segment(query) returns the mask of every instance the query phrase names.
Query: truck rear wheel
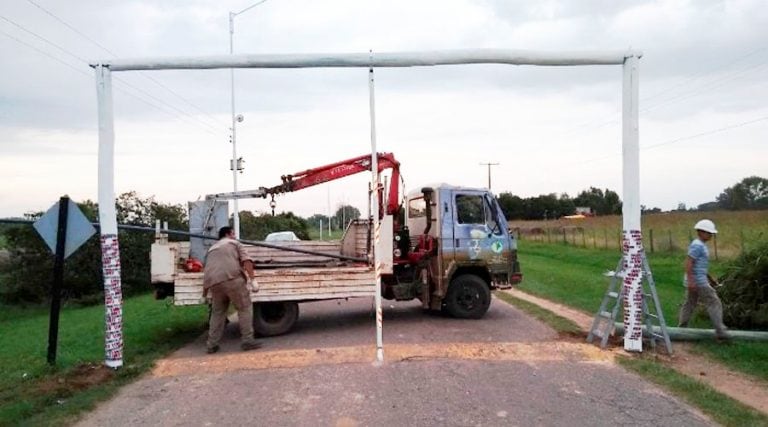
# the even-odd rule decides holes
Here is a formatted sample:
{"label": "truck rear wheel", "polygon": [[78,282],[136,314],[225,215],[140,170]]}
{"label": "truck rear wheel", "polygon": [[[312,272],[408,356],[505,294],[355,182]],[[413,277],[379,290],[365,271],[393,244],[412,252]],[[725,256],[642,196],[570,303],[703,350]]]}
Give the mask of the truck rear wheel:
{"label": "truck rear wheel", "polygon": [[491,296],[489,287],[480,277],[470,274],[466,274],[454,278],[450,284],[445,298],[443,302],[446,310],[451,316],[458,318],[478,319],[483,317],[490,305]]}
{"label": "truck rear wheel", "polygon": [[253,324],[255,333],[261,336],[274,336],[284,334],[290,331],[298,318],[299,312],[298,302],[267,302],[265,303],[253,303]]}

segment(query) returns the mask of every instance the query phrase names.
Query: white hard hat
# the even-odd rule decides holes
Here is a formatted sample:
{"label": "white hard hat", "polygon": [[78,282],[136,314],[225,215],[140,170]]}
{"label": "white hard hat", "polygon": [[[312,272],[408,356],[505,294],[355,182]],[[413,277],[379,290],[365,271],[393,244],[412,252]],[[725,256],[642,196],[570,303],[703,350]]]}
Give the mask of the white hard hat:
{"label": "white hard hat", "polygon": [[708,232],[713,234],[717,234],[717,231],[715,225],[711,220],[707,219],[704,219],[699,221],[695,224],[694,229],[703,231]]}

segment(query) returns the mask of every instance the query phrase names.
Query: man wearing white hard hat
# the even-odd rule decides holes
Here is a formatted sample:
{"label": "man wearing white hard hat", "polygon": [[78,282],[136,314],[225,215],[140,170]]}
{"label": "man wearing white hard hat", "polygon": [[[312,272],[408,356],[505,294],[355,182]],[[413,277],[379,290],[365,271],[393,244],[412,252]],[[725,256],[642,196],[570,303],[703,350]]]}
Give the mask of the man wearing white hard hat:
{"label": "man wearing white hard hat", "polygon": [[705,305],[711,321],[715,329],[717,339],[728,339],[727,329],[723,323],[722,316],[722,305],[713,286],[717,282],[708,274],[709,252],[706,244],[717,232],[715,225],[711,220],[703,219],[696,223],[694,227],[697,232],[698,237],[692,241],[688,249],[688,255],[686,261],[686,271],[684,279],[684,283],[687,289],[685,302],[682,307],[679,316],[679,327],[687,327],[690,318],[696,306],[700,302]]}

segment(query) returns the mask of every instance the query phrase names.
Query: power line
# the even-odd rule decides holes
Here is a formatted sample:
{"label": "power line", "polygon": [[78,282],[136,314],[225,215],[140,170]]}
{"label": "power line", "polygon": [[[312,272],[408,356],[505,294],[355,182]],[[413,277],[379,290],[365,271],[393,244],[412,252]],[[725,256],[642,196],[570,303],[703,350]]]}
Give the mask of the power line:
{"label": "power line", "polygon": [[[32,0],[26,0],[30,3],[81,37],[114,57],[119,57],[116,53],[71,25],[61,18],[49,10]],[[143,77],[144,77],[170,93],[180,100],[207,117],[218,125],[225,125],[216,118],[179,94],[168,87],[153,77],[143,72],[137,73]]]}
{"label": "power line", "polygon": [[113,56],[117,56],[116,54],[112,53],[109,49],[95,41],[90,38],[54,14],[34,1],[32,0],[26,0],[30,3],[51,17],[82,37],[88,40],[103,50],[113,55]]}
{"label": "power line", "polygon": [[87,60],[77,55],[53,42],[42,36],[26,28],[12,20],[4,16],[0,15],[0,19],[1,19],[7,22],[21,30],[54,47],[64,53],[86,64],[88,64]]}
{"label": "power line", "polygon": [[755,49],[743,55],[741,55],[721,65],[706,71],[702,70],[699,71],[690,76],[682,82],[676,84],[668,87],[656,93],[645,98],[641,98],[640,101],[646,101],[668,93],[676,88],[688,85],[699,79],[701,77],[705,75],[705,73],[710,73],[725,68],[742,61],[761,52],[765,51],[768,47],[760,47],[762,48]]}
{"label": "power line", "polygon": [[[653,103],[639,110],[641,113],[682,101],[698,95],[705,89],[713,89],[721,87],[727,83],[748,73],[764,67],[768,64],[760,63],[751,65],[738,70],[727,73],[723,76],[717,77],[708,81],[704,81],[701,87],[685,92],[679,93],[657,103]],[[685,81],[671,86],[666,89],[648,97],[639,99],[641,103],[667,93],[673,89],[691,84],[705,75],[743,61],[748,58],[768,50],[768,47],[763,47],[753,50],[747,53],[736,57],[721,65],[706,71],[699,71]],[[566,131],[571,136],[582,134],[588,134],[605,126],[619,122],[621,113],[617,112],[611,116],[614,118],[603,121],[594,120],[573,127],[571,131]],[[579,131],[580,128],[586,128],[582,131]]]}
{"label": "power line", "polygon": [[27,47],[36,51],[41,54],[46,56],[51,59],[56,61],[65,66],[77,72],[85,75],[91,77],[89,73],[70,64],[65,61],[46,52],[10,34],[9,34],[2,30],[0,30],[0,34],[2,34],[19,43]]}
{"label": "power line", "polygon": [[639,148],[642,149],[650,149],[683,141],[697,138],[727,131],[763,121],[768,120],[768,116],[764,116],[759,118],[738,123],[711,130],[688,136],[674,139],[650,145]]}
{"label": "power line", "polygon": [[[763,116],[758,118],[733,124],[709,130],[695,134],[677,138],[644,146],[639,147],[640,150],[645,150],[652,149],[681,142],[727,131],[746,126],[768,120],[768,116]],[[620,152],[615,154],[609,155],[568,164],[569,166],[578,165],[604,160],[611,159],[620,156]]]}
{"label": "power line", "polygon": [[721,87],[733,80],[740,77],[746,73],[765,67],[768,64],[762,63],[747,67],[742,69],[734,73],[717,78],[705,83],[704,85],[695,90],[680,94],[660,103],[641,109],[640,112],[644,112],[648,111],[684,100],[699,95],[705,89],[709,89],[709,90]]}
{"label": "power line", "polygon": [[[89,78],[93,78],[91,74],[51,54],[12,35],[0,30],[0,33],[13,40],[69,68]],[[120,87],[114,87],[119,91],[163,112],[172,116],[176,116],[179,119],[187,119],[184,117],[169,111],[130,92]],[[218,134],[205,128],[204,130],[214,135],[218,135]]]}
{"label": "power line", "polygon": [[[217,128],[208,123],[204,122],[184,111],[141,89],[114,75],[115,80],[127,86],[149,98],[177,112],[183,116],[187,116],[196,122],[195,123],[207,127],[212,134],[216,134]],[[12,20],[0,14],[0,18],[25,32],[50,45],[69,56],[87,65],[89,65],[87,60],[63,47],[40,35],[26,28]],[[24,44],[31,47],[29,44],[23,43]],[[40,52],[40,49],[34,49]],[[11,37],[18,41],[15,37]]]}

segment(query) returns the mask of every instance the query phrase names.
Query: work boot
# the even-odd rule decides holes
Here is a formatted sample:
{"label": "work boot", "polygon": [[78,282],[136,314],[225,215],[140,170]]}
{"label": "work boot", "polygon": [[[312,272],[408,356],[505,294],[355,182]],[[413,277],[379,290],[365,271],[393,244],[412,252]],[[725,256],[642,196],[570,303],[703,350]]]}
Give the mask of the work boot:
{"label": "work boot", "polygon": [[250,341],[246,342],[242,342],[241,347],[242,351],[248,351],[256,349],[258,349],[263,345],[259,342],[255,341]]}
{"label": "work boot", "polygon": [[212,347],[208,347],[206,351],[207,354],[213,354],[219,351],[220,350],[220,346],[218,345],[216,345]]}

